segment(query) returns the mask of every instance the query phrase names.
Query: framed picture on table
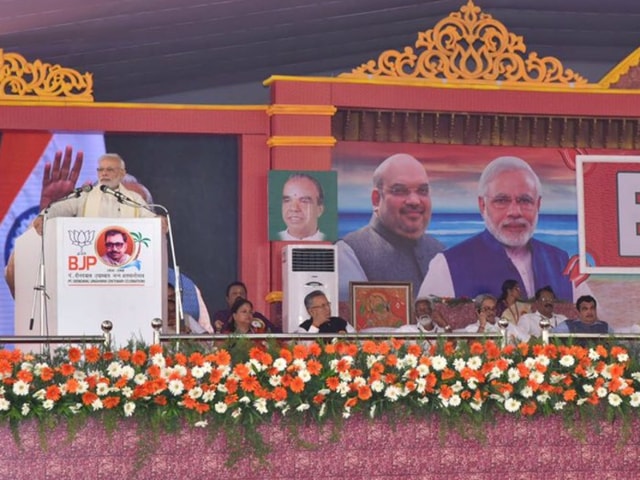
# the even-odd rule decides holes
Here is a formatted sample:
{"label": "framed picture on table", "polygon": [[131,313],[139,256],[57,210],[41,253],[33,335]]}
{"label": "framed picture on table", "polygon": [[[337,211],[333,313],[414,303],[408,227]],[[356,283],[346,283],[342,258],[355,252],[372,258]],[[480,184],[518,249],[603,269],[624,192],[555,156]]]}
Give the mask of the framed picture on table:
{"label": "framed picture on table", "polygon": [[356,331],[372,328],[395,328],[409,324],[411,312],[412,286],[411,282],[350,282],[349,286],[352,323]]}

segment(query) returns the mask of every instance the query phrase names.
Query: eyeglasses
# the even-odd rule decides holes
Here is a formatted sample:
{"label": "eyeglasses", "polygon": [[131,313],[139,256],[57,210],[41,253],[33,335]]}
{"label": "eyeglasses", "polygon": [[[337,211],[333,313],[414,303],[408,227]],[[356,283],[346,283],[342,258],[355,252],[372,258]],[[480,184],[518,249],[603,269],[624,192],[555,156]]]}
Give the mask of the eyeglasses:
{"label": "eyeglasses", "polygon": [[423,184],[416,188],[411,189],[404,185],[393,185],[387,188],[386,191],[389,194],[396,197],[400,197],[404,198],[409,196],[414,191],[418,197],[428,197],[430,192],[430,188],[428,184]]}
{"label": "eyeglasses", "polygon": [[329,308],[331,307],[331,303],[329,302],[323,304],[310,307],[309,306],[309,310],[312,310],[322,308]]}
{"label": "eyeglasses", "polygon": [[96,169],[98,173],[104,173],[102,172],[111,173],[115,173],[115,172],[120,170],[120,168],[108,167],[100,167]]}
{"label": "eyeglasses", "polygon": [[510,207],[515,200],[516,205],[522,210],[528,211],[535,209],[536,205],[536,199],[529,195],[523,195],[519,196],[514,199],[510,196],[506,195],[498,195],[494,197],[487,197],[494,208],[500,210],[504,210]]}
{"label": "eyeglasses", "polygon": [[122,242],[106,242],[105,245],[108,248],[122,248],[124,245],[124,243]]}
{"label": "eyeglasses", "polygon": [[483,307],[481,309],[482,312],[487,312],[496,311],[496,307],[492,307],[487,306]]}
{"label": "eyeglasses", "polygon": [[555,298],[549,297],[542,297],[538,300],[542,303],[553,303],[555,302]]}

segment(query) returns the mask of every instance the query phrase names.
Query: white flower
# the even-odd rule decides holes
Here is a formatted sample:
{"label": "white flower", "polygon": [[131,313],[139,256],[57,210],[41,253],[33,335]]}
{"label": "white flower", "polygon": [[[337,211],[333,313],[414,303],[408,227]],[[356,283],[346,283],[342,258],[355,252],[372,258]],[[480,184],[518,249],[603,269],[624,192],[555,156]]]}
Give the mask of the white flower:
{"label": "white flower", "polygon": [[545,355],[540,355],[536,357],[536,362],[546,367],[547,366],[549,365],[550,361],[550,359]]}
{"label": "white flower", "polygon": [[367,382],[365,378],[361,376],[357,376],[352,380],[353,385],[360,387],[360,386],[364,386],[368,383]]}
{"label": "white flower", "polygon": [[33,397],[37,400],[38,400],[42,401],[46,399],[46,390],[42,389],[39,390],[33,394]]}
{"label": "white flower", "polygon": [[241,408],[238,407],[238,408],[233,411],[232,414],[231,414],[234,419],[239,417],[240,416],[242,412]]}
{"label": "white flower", "polygon": [[320,408],[319,413],[319,417],[323,417],[325,415],[326,411],[326,403],[323,403]]}
{"label": "white flower", "polygon": [[80,403],[76,403],[76,404],[69,407],[70,411],[74,414],[76,414],[81,411],[82,407],[82,404]]}
{"label": "white flower", "polygon": [[24,403],[21,408],[21,413],[23,416],[27,416],[29,414],[31,406],[27,403]]}
{"label": "white flower", "polygon": [[533,389],[529,386],[525,386],[521,391],[520,393],[522,397],[527,398],[531,398],[533,395]]}
{"label": "white flower", "polygon": [[77,393],[82,394],[82,393],[86,393],[89,389],[89,385],[87,381],[79,381],[78,384],[77,389]]}
{"label": "white flower", "polygon": [[292,363],[293,366],[298,370],[306,369],[307,367],[305,360],[301,359],[294,359]]}
{"label": "white flower", "polygon": [[401,393],[399,388],[394,385],[389,385],[386,389],[384,395],[388,399],[393,402],[397,401]]}
{"label": "white flower", "polygon": [[207,403],[211,402],[214,399],[215,395],[215,391],[213,390],[208,390],[203,393],[202,400],[203,402]]}
{"label": "white flower", "polygon": [[166,366],[166,362],[164,357],[162,353],[157,353],[151,357],[151,362],[152,364],[162,368]]}
{"label": "white flower", "polygon": [[255,372],[259,372],[263,371],[268,367],[255,359],[250,359],[248,363],[249,363],[250,367],[250,374],[254,376]]}
{"label": "white flower", "polygon": [[108,394],[109,392],[109,387],[106,383],[102,382],[101,382],[96,385],[96,394],[99,396],[104,396]]}
{"label": "white flower", "polygon": [[135,374],[135,370],[130,365],[126,365],[122,367],[121,372],[121,377],[125,377],[128,381],[129,380],[133,378]]}
{"label": "white flower", "polygon": [[267,404],[267,400],[264,398],[259,398],[252,403],[254,407],[258,413],[264,414],[268,413]]}
{"label": "white flower", "polygon": [[200,421],[196,421],[194,425],[195,427],[204,428],[208,425],[208,421],[206,420],[202,420]]}
{"label": "white flower", "polygon": [[128,401],[124,404],[123,408],[125,417],[131,417],[133,414],[136,408],[136,404],[133,402]]}
{"label": "white flower", "polygon": [[23,362],[21,365],[21,370],[29,371],[29,372],[33,371],[33,364],[29,362]]}
{"label": "white flower", "polygon": [[590,384],[586,384],[582,386],[584,392],[587,393],[591,393],[594,391],[594,387]]}
{"label": "white flower", "polygon": [[123,397],[128,398],[130,398],[133,394],[133,389],[130,387],[125,387],[121,389],[121,393]]}
{"label": "white flower", "polygon": [[370,386],[372,391],[378,393],[382,392],[384,390],[385,386],[384,382],[380,380],[375,380]]}
{"label": "white flower", "polygon": [[516,413],[514,412],[520,411],[519,410],[521,406],[521,402],[513,398],[509,398],[504,402],[504,406],[507,411],[511,413]]}
{"label": "white flower", "polygon": [[629,399],[630,401],[630,405],[635,408],[638,408],[636,407],[640,406],[640,392],[634,392],[634,393],[630,395]]}
{"label": "white flower", "polygon": [[103,404],[101,400],[99,399],[97,399],[92,402],[91,407],[92,407],[94,411],[100,410],[103,408]]}
{"label": "white flower", "polygon": [[455,394],[451,396],[449,400],[449,405],[450,405],[454,407],[459,406],[461,403],[461,398],[459,395]]}
{"label": "white flower", "polygon": [[454,369],[459,372],[460,372],[466,367],[466,363],[464,359],[460,358],[456,358],[453,363]]}
{"label": "white flower", "polygon": [[197,386],[189,390],[188,395],[191,398],[195,400],[199,398],[203,395],[203,391],[201,387]]}
{"label": "white flower", "polygon": [[536,399],[538,403],[545,403],[549,401],[550,399],[550,397],[548,393],[544,393],[536,396]]}
{"label": "white flower", "polygon": [[482,365],[482,359],[478,356],[474,356],[470,358],[469,359],[467,363],[468,367],[473,370],[478,370]]}
{"label": "white flower", "polygon": [[178,396],[182,393],[184,389],[184,385],[182,381],[178,379],[174,379],[170,381],[168,385],[168,389],[174,396]]}
{"label": "white flower", "polygon": [[614,393],[610,393],[608,396],[608,401],[610,405],[614,407],[618,407],[622,402],[621,398],[618,394]]}
{"label": "white flower", "polygon": [[220,414],[222,414],[226,412],[228,408],[227,404],[223,402],[217,402],[214,407],[215,411]]}
{"label": "white flower", "polygon": [[595,349],[591,348],[588,353],[589,358],[594,361],[598,360],[600,357],[600,356],[596,351]]}
{"label": "white flower", "polygon": [[273,366],[276,370],[280,372],[285,370],[287,367],[287,362],[284,358],[280,357],[273,362]]}
{"label": "white flower", "polygon": [[223,384],[222,383],[217,385],[216,390],[222,393],[227,393],[227,387]]}
{"label": "white flower", "polygon": [[134,378],[133,380],[135,384],[139,385],[143,385],[147,380],[147,376],[146,375],[142,373],[138,373]]}
{"label": "white flower", "polygon": [[629,359],[629,357],[627,353],[621,353],[617,355],[617,358],[618,362],[622,363],[626,363]]}
{"label": "white flower", "polygon": [[635,380],[639,382],[640,382],[640,372],[635,372],[631,374],[631,377]]}
{"label": "white flower", "polygon": [[564,366],[565,367],[570,367],[574,365],[575,363],[575,358],[571,355],[563,355],[560,359],[559,361],[560,365]]}
{"label": "white flower", "polygon": [[428,366],[424,364],[421,364],[417,366],[416,369],[420,376],[423,377],[429,374],[430,371]]}
{"label": "white flower", "polygon": [[401,364],[404,366],[409,366],[407,367],[415,368],[417,365],[417,360],[418,360],[416,356],[412,354],[407,354],[402,360]]}
{"label": "white flower", "polygon": [[2,397],[1,399],[0,397],[0,411],[8,411],[10,408],[11,404],[6,398]]}
{"label": "white flower", "polygon": [[273,375],[269,377],[269,384],[274,387],[279,386],[281,383],[282,377],[278,375]]}
{"label": "white flower", "polygon": [[607,389],[604,387],[599,387],[596,392],[597,396],[601,398],[604,398],[608,393]]}
{"label": "white flower", "polygon": [[17,380],[13,385],[12,390],[15,395],[20,396],[26,396],[29,392],[29,383],[27,383],[22,380]]}
{"label": "white flower", "polygon": [[115,362],[111,362],[107,368],[107,372],[110,377],[115,378],[120,377],[122,367],[119,362],[113,361]]}
{"label": "white flower", "polygon": [[44,401],[42,405],[44,409],[49,411],[52,410],[55,404],[53,400],[48,399]]}
{"label": "white flower", "polygon": [[536,362],[535,358],[531,357],[527,357],[524,361],[524,365],[529,369],[531,370],[531,369],[535,368]]}
{"label": "white flower", "polygon": [[297,411],[302,412],[309,409],[310,407],[311,406],[307,403],[301,403],[296,409]]}
{"label": "white flower", "polygon": [[464,388],[461,382],[460,381],[456,381],[451,387],[453,391],[453,392],[458,393],[464,389]]}
{"label": "white flower", "polygon": [[437,356],[432,357],[432,368],[436,371],[440,371],[447,367],[447,359],[441,355],[437,355]]}
{"label": "white flower", "polygon": [[482,407],[482,403],[480,402],[473,401],[469,404],[472,409],[476,411],[480,411]]}
{"label": "white flower", "polygon": [[544,375],[543,373],[536,370],[532,370],[529,375],[529,379],[533,381],[538,384],[540,384],[544,382]]}
{"label": "white flower", "polygon": [[554,404],[553,408],[558,411],[563,409],[566,406],[566,402],[561,402],[559,401]]}
{"label": "white flower", "polygon": [[347,419],[348,418],[350,417],[351,413],[351,408],[349,407],[345,407],[345,411],[342,414],[343,418]]}
{"label": "white flower", "polygon": [[311,375],[308,370],[304,369],[305,370],[300,370],[298,373],[299,378],[305,383],[306,383],[312,379]]}
{"label": "white flower", "polygon": [[176,364],[168,371],[171,373],[177,373],[182,377],[186,376],[188,372],[186,367],[184,365]]}
{"label": "white flower", "polygon": [[87,376],[87,374],[83,371],[79,370],[75,370],[73,374],[73,378],[77,380],[85,380]]}
{"label": "white flower", "polygon": [[350,392],[350,388],[348,384],[344,381],[339,383],[336,389],[336,392],[340,394],[340,395],[344,397],[345,396]]}
{"label": "white flower", "polygon": [[249,397],[245,395],[246,396],[241,397],[238,401],[241,403],[245,404],[249,404],[251,401]]}
{"label": "white flower", "polygon": [[520,379],[521,378],[519,370],[516,368],[510,367],[507,372],[507,376],[508,382],[513,384],[517,383]]}
{"label": "white flower", "polygon": [[194,366],[191,370],[191,374],[194,378],[199,379],[203,378],[205,374],[206,373],[204,368],[200,366]]}
{"label": "white flower", "polygon": [[478,385],[477,383],[477,379],[472,377],[468,379],[467,383],[467,387],[471,390],[476,390]]}
{"label": "white flower", "polygon": [[426,397],[420,397],[418,400],[418,401],[421,405],[425,405],[425,404],[429,403],[429,398],[425,396]]}

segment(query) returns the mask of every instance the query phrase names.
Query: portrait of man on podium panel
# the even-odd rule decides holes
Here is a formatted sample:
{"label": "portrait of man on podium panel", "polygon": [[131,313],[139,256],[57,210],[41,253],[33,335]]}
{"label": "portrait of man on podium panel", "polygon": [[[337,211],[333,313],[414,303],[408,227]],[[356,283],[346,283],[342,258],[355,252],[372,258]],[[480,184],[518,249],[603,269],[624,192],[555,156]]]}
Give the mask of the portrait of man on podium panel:
{"label": "portrait of man on podium panel", "polygon": [[102,262],[109,266],[123,266],[131,260],[131,242],[129,242],[129,235],[123,230],[115,228],[111,228],[104,233],[103,240],[104,249],[102,254],[99,256]]}
{"label": "portrait of man on podium panel", "polygon": [[319,171],[271,171],[269,175],[269,240],[276,241],[308,242],[313,241],[334,241],[337,237],[337,177],[335,172]]}

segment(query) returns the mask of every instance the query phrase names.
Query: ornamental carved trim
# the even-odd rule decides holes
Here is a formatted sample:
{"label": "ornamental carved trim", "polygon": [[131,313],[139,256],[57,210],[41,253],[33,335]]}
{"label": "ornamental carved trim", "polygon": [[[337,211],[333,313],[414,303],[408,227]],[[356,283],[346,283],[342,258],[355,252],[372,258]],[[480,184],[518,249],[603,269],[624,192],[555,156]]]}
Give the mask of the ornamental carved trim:
{"label": "ornamental carved trim", "polygon": [[414,48],[406,45],[402,51],[386,50],[375,60],[371,60],[340,77],[356,78],[389,77],[457,82],[472,82],[548,84],[578,86],[587,85],[587,79],[569,69],[565,69],[556,57],[541,57],[535,52],[526,53],[523,37],[508,31],[504,24],[485,13],[470,0],[457,11],[439,21],[432,29],[419,33]]}
{"label": "ornamental carved trim", "polygon": [[58,65],[43,62],[39,59],[29,63],[22,55],[15,53],[8,53],[0,48],[0,100],[54,100],[77,101],[93,101],[93,79],[90,73],[81,74],[75,70]]}

